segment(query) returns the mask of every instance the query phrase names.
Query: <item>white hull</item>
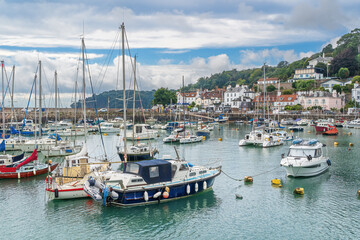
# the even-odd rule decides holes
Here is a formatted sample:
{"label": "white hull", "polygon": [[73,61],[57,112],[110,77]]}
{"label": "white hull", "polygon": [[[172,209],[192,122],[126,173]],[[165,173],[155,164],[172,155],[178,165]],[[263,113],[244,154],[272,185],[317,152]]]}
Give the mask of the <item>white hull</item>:
{"label": "white hull", "polygon": [[298,177],[309,177],[318,175],[322,173],[328,169],[329,167],[329,165],[325,162],[323,163],[321,163],[320,166],[316,167],[310,167],[312,168],[306,167],[297,167],[289,166],[285,167],[287,174],[287,176]]}
{"label": "white hull", "polygon": [[74,190],[68,189],[65,191],[59,190],[58,193],[58,197],[55,197],[55,190],[46,190],[48,196],[48,200],[57,200],[72,199],[89,197],[83,190],[83,189],[76,188],[72,189]]}

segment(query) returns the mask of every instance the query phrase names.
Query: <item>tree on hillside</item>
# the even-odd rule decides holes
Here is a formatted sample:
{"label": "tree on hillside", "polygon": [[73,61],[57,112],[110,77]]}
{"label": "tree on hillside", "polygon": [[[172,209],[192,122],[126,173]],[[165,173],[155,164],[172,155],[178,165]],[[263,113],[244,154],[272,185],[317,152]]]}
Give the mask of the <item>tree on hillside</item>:
{"label": "tree on hillside", "polygon": [[278,63],[277,68],[285,68],[289,66],[289,63],[286,61],[282,61]]}
{"label": "tree on hillside", "polygon": [[266,91],[268,92],[272,92],[276,90],[276,87],[274,85],[270,85],[266,87]]}
{"label": "tree on hillside", "polygon": [[322,53],[324,53],[326,55],[333,52],[334,50],[332,44],[329,44],[322,49]]}
{"label": "tree on hillside", "polygon": [[354,76],[352,80],[352,83],[356,83],[356,82],[360,83],[360,76],[358,75],[356,76]]}
{"label": "tree on hillside", "polygon": [[357,73],[359,70],[359,65],[355,59],[356,55],[357,55],[356,50],[349,48],[343,51],[334,57],[332,61],[330,66],[331,66],[330,70],[332,74],[334,74],[338,73],[339,69],[342,68],[347,68],[349,71],[349,75],[353,75]]}
{"label": "tree on hillside", "polygon": [[168,90],[168,88],[160,88],[154,92],[154,98],[152,102],[152,105],[161,104],[165,106],[166,105],[170,104],[171,100],[174,105],[177,101],[176,92],[173,90]]}
{"label": "tree on hillside", "polygon": [[335,84],[332,88],[334,91],[335,89],[337,93],[340,94],[342,93],[342,88],[339,84]]}
{"label": "tree on hillside", "polygon": [[352,51],[356,51],[360,41],[360,29],[358,28],[356,28],[349,33],[344,35],[337,41],[337,45],[338,45],[335,50],[335,57],[338,53],[339,54],[345,50],[346,49],[351,49]]}
{"label": "tree on hillside", "polygon": [[291,89],[287,89],[283,91],[282,90],[282,95],[289,95],[293,94],[293,91]]}
{"label": "tree on hillside", "polygon": [[349,77],[349,70],[346,68],[340,68],[338,72],[338,77],[340,77],[342,79],[347,79],[345,78]]}
{"label": "tree on hillside", "polygon": [[315,80],[299,80],[294,83],[295,87],[296,90],[299,91],[309,91],[315,87]]}
{"label": "tree on hillside", "polygon": [[323,69],[323,72],[326,73],[327,71],[327,65],[324,63],[320,62],[316,64],[315,67],[318,68]]}

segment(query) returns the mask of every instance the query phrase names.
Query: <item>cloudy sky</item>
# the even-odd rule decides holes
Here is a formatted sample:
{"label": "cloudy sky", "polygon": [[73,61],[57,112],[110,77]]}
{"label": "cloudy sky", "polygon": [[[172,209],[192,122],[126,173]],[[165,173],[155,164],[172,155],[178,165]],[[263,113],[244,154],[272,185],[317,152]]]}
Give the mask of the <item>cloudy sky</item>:
{"label": "cloudy sky", "polygon": [[[335,43],[338,37],[359,26],[360,1],[356,0],[292,0],[184,0],[180,1],[150,0],[86,0],[38,1],[0,0],[0,59],[5,61],[5,77],[10,78],[13,64],[15,67],[15,78],[16,106],[24,106],[30,92],[39,60],[42,60],[42,72],[43,90],[47,106],[54,104],[51,96],[54,91],[54,70],[58,71],[58,82],[62,106],[68,106],[73,96],[75,82],[83,73],[78,70],[82,35],[84,34],[91,75],[95,93],[122,88],[118,65],[119,43],[113,44],[119,33],[119,27],[124,21],[131,57],[137,55],[137,76],[141,90],[149,90],[165,87],[176,89],[181,85],[181,77],[185,77],[185,84],[196,82],[198,78],[234,68],[239,70],[259,66],[266,62],[272,66],[283,60],[291,62],[318,52],[328,43]],[[127,58],[126,70],[127,88],[132,77],[129,58]],[[86,91],[91,94],[89,86]]]}

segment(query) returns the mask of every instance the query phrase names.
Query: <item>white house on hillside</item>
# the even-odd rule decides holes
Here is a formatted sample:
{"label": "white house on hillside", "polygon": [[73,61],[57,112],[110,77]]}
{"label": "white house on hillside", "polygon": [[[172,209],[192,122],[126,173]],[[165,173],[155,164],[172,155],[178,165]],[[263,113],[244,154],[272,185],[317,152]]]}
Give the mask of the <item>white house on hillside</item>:
{"label": "white house on hillside", "polygon": [[247,85],[243,85],[241,86],[237,85],[233,88],[229,85],[226,90],[224,94],[224,106],[231,106],[231,108],[239,108],[241,104],[242,100],[246,101],[248,101],[244,99],[254,99],[255,95],[255,92],[249,90],[248,86]]}
{"label": "white house on hillside", "polygon": [[354,87],[352,90],[352,100],[354,100],[358,103],[360,103],[360,86],[357,82],[356,84],[355,82]]}
{"label": "white house on hillside", "polygon": [[187,93],[176,92],[177,98],[177,103],[181,105],[184,103],[186,105],[190,105],[191,103],[196,101],[196,99],[200,97],[200,91],[198,90],[195,92],[185,92]]}

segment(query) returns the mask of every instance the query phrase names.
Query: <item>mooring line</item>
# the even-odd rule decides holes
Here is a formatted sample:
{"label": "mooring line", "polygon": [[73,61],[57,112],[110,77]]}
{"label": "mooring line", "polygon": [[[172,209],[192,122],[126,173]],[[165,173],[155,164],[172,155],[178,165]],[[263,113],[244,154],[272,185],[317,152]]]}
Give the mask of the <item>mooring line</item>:
{"label": "mooring line", "polygon": [[[276,167],[267,171],[263,172],[260,173],[252,176],[253,177],[259,176],[269,172],[273,171],[281,166],[277,166],[279,167]],[[222,170],[221,171],[222,173],[231,179],[237,181],[242,181],[245,179],[237,179],[232,177],[226,173]]]}

